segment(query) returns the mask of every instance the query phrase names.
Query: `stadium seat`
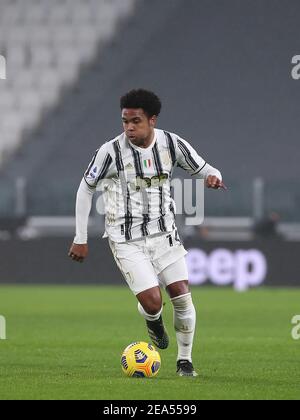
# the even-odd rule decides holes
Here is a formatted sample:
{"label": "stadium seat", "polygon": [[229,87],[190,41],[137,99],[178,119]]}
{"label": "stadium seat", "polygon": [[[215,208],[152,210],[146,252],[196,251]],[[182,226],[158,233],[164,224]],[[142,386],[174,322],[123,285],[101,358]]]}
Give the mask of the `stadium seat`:
{"label": "stadium seat", "polygon": [[24,130],[31,130],[35,128],[44,112],[57,104],[61,93],[66,87],[70,87],[77,81],[82,65],[90,63],[96,55],[99,49],[114,33],[118,19],[133,8],[134,0],[54,0],[50,2],[46,0],[1,0],[0,27],[0,49],[5,52],[7,59],[7,79],[5,83],[5,87],[1,86],[0,101],[1,120],[0,125],[0,161],[8,153],[12,153],[20,144],[24,138]]}

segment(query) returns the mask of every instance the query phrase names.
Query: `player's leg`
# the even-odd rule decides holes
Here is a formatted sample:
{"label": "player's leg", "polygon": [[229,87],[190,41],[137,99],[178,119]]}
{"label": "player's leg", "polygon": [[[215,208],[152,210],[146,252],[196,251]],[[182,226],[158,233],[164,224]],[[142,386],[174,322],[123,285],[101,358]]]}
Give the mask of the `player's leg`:
{"label": "player's leg", "polygon": [[142,246],[138,242],[116,243],[109,239],[109,244],[116,262],[128,285],[138,300],[138,308],[139,312],[145,319],[150,337],[156,346],[162,349],[167,348],[169,341],[168,336],[164,328],[162,317],[162,298],[157,276],[149,258],[145,253]]}
{"label": "player's leg", "polygon": [[159,275],[160,280],[165,286],[173,305],[174,315],[174,326],[178,345],[177,368],[177,373],[181,376],[197,376],[192,363],[192,351],[194,336],[196,321],[196,312],[193,303],[187,280],[188,276],[186,264],[184,257],[182,257],[174,263],[165,268]]}
{"label": "player's leg", "polygon": [[139,308],[142,308],[144,311],[149,317],[151,319],[159,317],[160,314],[162,309],[162,297],[161,293],[160,288],[159,286],[155,286],[155,287],[148,289],[137,294],[136,296],[139,302]]}
{"label": "player's leg", "polygon": [[169,344],[169,338],[164,326],[162,315],[163,308],[162,303],[162,298],[160,289],[158,286],[146,290],[136,295],[139,302],[138,305],[138,309],[140,313],[146,321],[147,326],[149,335],[151,339],[156,346],[161,349],[166,349]]}
{"label": "player's leg", "polygon": [[184,257],[187,253],[180,239],[176,228],[171,232],[151,240],[152,256],[152,262],[158,275],[160,282],[166,289],[170,296],[174,311],[174,325],[178,345],[177,368],[178,374],[182,376],[196,376],[192,363],[192,350],[196,320],[196,314],[189,289],[188,284],[188,272],[186,262]]}

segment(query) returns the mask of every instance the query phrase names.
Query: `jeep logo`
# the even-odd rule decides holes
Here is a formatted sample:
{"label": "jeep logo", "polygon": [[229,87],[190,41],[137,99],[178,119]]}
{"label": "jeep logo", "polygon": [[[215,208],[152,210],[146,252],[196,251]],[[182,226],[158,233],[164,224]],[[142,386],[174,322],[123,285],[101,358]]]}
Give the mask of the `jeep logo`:
{"label": "jeep logo", "polygon": [[218,286],[224,286],[232,284],[236,290],[243,291],[251,287],[260,286],[266,279],[268,268],[267,260],[264,254],[260,251],[255,249],[243,250],[237,250],[233,252],[227,249],[215,249],[209,254],[200,249],[193,248],[188,250],[188,254],[186,258],[189,272],[189,279],[191,284],[198,285],[202,284],[208,281]]}
{"label": "jeep logo", "polygon": [[169,176],[170,175],[163,173],[165,174],[163,174],[159,176],[155,176],[151,178],[146,178],[136,177],[136,181],[135,186],[136,184],[136,190],[138,191],[141,189],[149,188],[153,187],[160,187],[168,180]]}

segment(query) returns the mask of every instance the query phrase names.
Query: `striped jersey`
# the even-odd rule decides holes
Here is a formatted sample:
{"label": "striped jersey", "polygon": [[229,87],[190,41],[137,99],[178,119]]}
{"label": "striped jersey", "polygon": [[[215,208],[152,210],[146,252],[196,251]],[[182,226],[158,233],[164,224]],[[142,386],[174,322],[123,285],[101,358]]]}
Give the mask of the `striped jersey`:
{"label": "striped jersey", "polygon": [[116,242],[124,242],[163,232],[169,232],[176,228],[175,223],[175,203],[171,195],[171,181],[174,168],[178,166],[187,171],[190,175],[203,178],[211,174],[221,177],[220,172],[209,165],[197,153],[189,143],[176,135],[159,129],[155,129],[153,142],[149,147],[145,148],[138,147],[131,142],[124,133],[112,140],[105,143],[97,150],[84,175],[84,179],[89,189],[100,189],[103,193],[105,208],[105,233],[103,237],[107,237]]}

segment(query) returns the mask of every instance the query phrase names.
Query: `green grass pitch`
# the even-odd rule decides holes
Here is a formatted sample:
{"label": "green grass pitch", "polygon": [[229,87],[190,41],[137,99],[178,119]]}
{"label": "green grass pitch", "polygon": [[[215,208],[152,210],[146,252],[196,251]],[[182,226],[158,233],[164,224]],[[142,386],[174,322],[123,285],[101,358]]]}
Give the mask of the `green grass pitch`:
{"label": "green grass pitch", "polygon": [[7,340],[0,340],[0,399],[122,399],[126,400],[209,399],[300,399],[300,341],[293,340],[291,334],[292,327],[291,320],[293,316],[300,313],[300,290],[262,289],[240,294],[228,289],[193,288],[193,297],[198,317],[193,356],[194,364],[200,375],[196,378],[179,378],[175,372],[176,354],[177,350],[175,336],[172,325],[172,306],[164,294],[165,305],[164,316],[171,339],[170,348],[161,352],[162,366],[157,377],[152,379],[125,378],[120,368],[120,356],[123,349],[134,340],[149,341],[142,317],[137,313],[136,300],[126,287],[40,287],[0,286],[0,314],[6,317]]}

